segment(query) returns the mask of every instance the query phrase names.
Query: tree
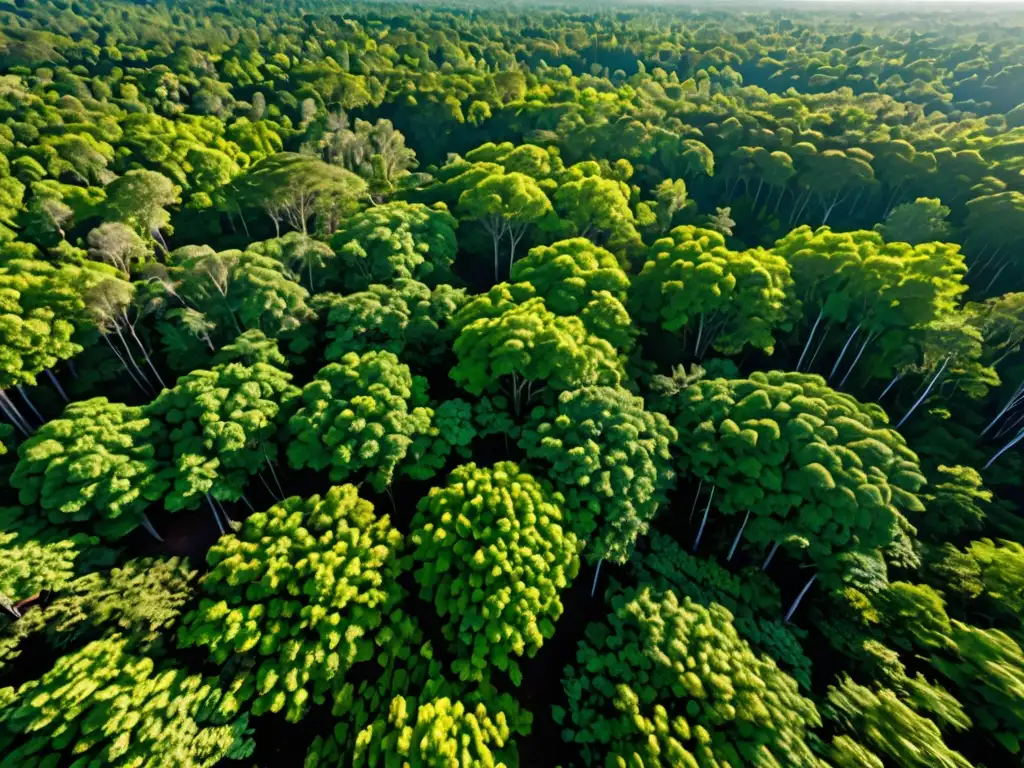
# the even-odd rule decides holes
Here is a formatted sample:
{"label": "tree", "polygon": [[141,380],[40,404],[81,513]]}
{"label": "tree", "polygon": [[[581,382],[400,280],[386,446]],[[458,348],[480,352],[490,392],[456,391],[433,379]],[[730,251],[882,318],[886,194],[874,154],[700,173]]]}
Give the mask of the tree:
{"label": "tree", "polygon": [[411,375],[409,369],[391,352],[371,350],[363,354],[347,353],[337,362],[325,365],[301,391],[297,410],[289,420],[289,430],[293,438],[287,449],[288,460],[294,468],[329,469],[332,481],[341,482],[356,472],[366,472],[366,480],[380,492],[388,487],[398,466],[405,458],[417,436],[429,433],[433,411],[425,405],[425,380]]}
{"label": "tree", "polygon": [[106,205],[110,218],[127,224],[145,237],[151,237],[160,244],[166,254],[168,248],[161,232],[169,231],[170,215],[166,208],[179,202],[180,188],[164,175],[150,170],[131,170],[108,185]]}
{"label": "tree", "polygon": [[432,489],[421,501],[412,522],[410,540],[416,546],[412,556],[418,564],[415,575],[423,599],[431,601],[442,619],[445,636],[459,651],[452,668],[463,681],[487,679],[490,665],[507,673],[515,686],[523,681],[516,657],[534,656],[545,640],[554,636],[555,623],[563,611],[559,593],[569,586],[579,570],[577,537],[562,527],[561,496],[510,462],[501,462],[488,469],[469,462],[452,471],[445,486]]}
{"label": "tree", "polygon": [[623,253],[618,255],[624,266],[628,266],[628,252],[642,245],[641,237],[636,229],[632,212],[629,206],[629,195],[623,183],[597,176],[590,176],[561,184],[554,196],[554,207],[557,214],[567,226],[571,237],[586,237],[606,244],[610,250]]}
{"label": "tree", "polygon": [[[838,554],[851,549],[865,552],[888,546],[895,536],[904,512],[921,512],[924,508],[917,494],[925,484],[917,458],[900,435],[888,427],[882,410],[830,389],[820,377],[806,374],[774,372],[752,374],[748,380],[704,379],[677,394],[675,428],[687,438],[678,441],[680,476],[693,476],[714,492],[713,501],[720,512],[731,517],[752,513],[742,531],[744,541],[770,548],[768,561],[781,544],[794,556],[803,549],[807,558],[827,573],[843,566]],[[709,497],[704,520],[712,503]]]}
{"label": "tree", "polygon": [[58,267],[30,258],[22,258],[16,250],[0,267],[0,410],[17,430],[26,436],[34,430],[30,418],[22,415],[5,390],[16,389],[39,421],[43,420],[22,388],[26,385],[36,385],[38,375],[83,351],[83,346],[76,338],[76,332],[87,325],[85,296],[93,285],[104,278],[103,267],[96,266],[97,271],[65,265]]}
{"label": "tree", "polygon": [[949,239],[950,226],[946,220],[952,211],[937,198],[920,197],[913,202],[901,204],[889,212],[884,223],[876,225],[875,229],[889,242],[905,242],[915,245],[933,241],[944,241]]}
{"label": "tree", "polygon": [[44,590],[59,590],[71,582],[76,572],[76,562],[82,554],[95,540],[81,534],[75,535],[56,529],[33,530],[31,527],[25,531],[9,529],[0,534],[0,606],[12,617],[20,619],[22,615],[18,604],[25,600],[29,600]]}
{"label": "tree", "polygon": [[724,354],[738,354],[747,344],[771,354],[774,350],[776,332],[791,329],[795,303],[789,266],[783,258],[763,249],[735,252],[728,249],[720,233],[685,225],[654,243],[641,272],[634,280],[630,298],[632,313],[641,322],[655,324],[672,333],[685,329],[688,340],[696,326],[693,355],[700,360],[711,346]]}
{"label": "tree", "polygon": [[607,291],[624,304],[629,287],[629,279],[612,253],[583,238],[558,241],[550,246],[538,246],[531,249],[526,256],[514,265],[511,272],[510,282],[517,284],[528,283],[535,295],[544,299],[546,307],[557,315],[568,316],[579,315],[599,291]]}
{"label": "tree", "polygon": [[[150,355],[135,329],[137,320],[133,322],[131,315],[136,284],[119,279],[107,278],[89,288],[84,297],[86,307],[100,333],[132,380],[147,394],[158,392],[157,388],[135,359],[136,351],[141,352],[147,367],[162,388],[165,384]],[[116,336],[119,343],[115,343],[112,336]]]}
{"label": "tree", "polygon": [[578,647],[575,666],[567,668],[563,684],[568,700],[568,711],[556,709],[555,718],[564,725],[563,738],[577,743],[588,764],[701,766],[706,765],[776,765],[817,767],[819,763],[807,743],[810,729],[821,723],[813,703],[799,694],[796,682],[780,670],[769,657],[755,655],[735,631],[730,613],[716,603],[707,608],[670,591],[660,592],[647,586],[616,594],[610,601],[611,611],[605,620],[590,623]]}
{"label": "tree", "polygon": [[[862,359],[869,364],[866,376],[888,381],[899,364],[905,363],[906,349],[936,323],[954,314],[965,287],[961,281],[966,270],[958,246],[944,243],[928,243],[913,247],[903,243],[885,243],[877,232],[861,231],[836,233],[824,226],[816,230],[801,226],[778,241],[773,250],[790,263],[797,296],[806,310],[805,320],[811,327],[796,366],[797,370],[810,370],[818,357],[829,360],[829,380],[842,387]],[[842,328],[843,335],[828,348],[824,345],[834,329]],[[848,351],[853,357],[848,367],[843,365]]]}
{"label": "tree", "polygon": [[931,657],[931,664],[953,683],[968,712],[979,728],[985,731],[1008,752],[1015,755],[1019,753],[1024,735],[1024,715],[1018,705],[1018,692],[1024,682],[1024,652],[1013,637],[997,629],[981,629],[953,620],[951,639],[957,650],[953,658],[937,654]]}
{"label": "tree", "polygon": [[425,362],[435,362],[449,351],[454,333],[452,318],[466,301],[465,290],[442,285],[431,291],[425,284],[398,277],[388,286],[374,284],[365,291],[350,294],[333,300],[327,313],[327,345],[324,355],[327,360],[335,362],[349,352],[361,353],[370,349],[384,350],[417,363],[420,369]]}
{"label": "tree", "polygon": [[170,486],[163,503],[171,511],[196,508],[205,500],[223,534],[225,527],[220,519],[227,514],[218,504],[242,498],[247,479],[265,467],[269,469],[279,493],[280,488],[274,468],[278,454],[278,438],[287,422],[291,401],[298,396],[298,389],[290,383],[292,375],[263,362],[248,366],[237,363],[229,363],[209,370],[198,369],[180,378],[173,388],[163,390],[145,409],[145,416],[166,436],[160,450],[168,468],[165,473]]}
{"label": "tree", "polygon": [[267,511],[248,516],[239,532],[220,538],[206,556],[211,569],[200,582],[200,604],[184,618],[177,637],[180,647],[205,647],[214,662],[221,665],[246,656],[254,657],[255,673],[253,715],[282,711],[291,723],[303,718],[312,703],[321,704],[341,690],[347,674],[356,664],[376,659],[381,663],[402,647],[413,626],[400,607],[403,591],[397,580],[401,570],[402,535],[391,524],[388,516],[376,516],[372,504],[360,498],[354,485],[333,486],[324,497],[290,497]]}
{"label": "tree", "polygon": [[453,346],[458,363],[450,372],[451,379],[471,393],[479,396],[504,376],[511,376],[511,393],[516,413],[520,411],[525,390],[527,404],[532,397],[534,385],[547,386],[557,391],[595,384],[617,385],[624,377],[614,349],[608,342],[587,332],[582,321],[576,317],[559,317],[546,308],[544,300],[538,297],[501,311],[493,317],[482,316],[463,326],[459,316],[475,310],[471,302],[456,317],[456,325],[461,327]]}
{"label": "tree", "polygon": [[458,211],[463,218],[478,220],[492,238],[494,257],[494,268],[495,282],[499,281],[499,248],[501,242],[507,234],[510,243],[509,256],[509,271],[514,264],[516,248],[530,225],[549,215],[552,210],[550,201],[534,179],[521,173],[492,174],[462,193],[458,201]]}
{"label": "tree", "polygon": [[144,263],[151,254],[151,250],[135,231],[128,226],[119,222],[107,222],[89,232],[88,238],[90,258],[109,264],[117,269],[126,280],[130,279],[133,267]]}
{"label": "tree", "polygon": [[414,279],[432,286],[451,281],[450,265],[454,262],[457,250],[455,231],[458,222],[442,206],[428,207],[421,204],[396,201],[370,208],[344,221],[330,241],[338,258],[330,263],[323,282],[330,288],[342,287],[348,291],[366,290],[371,284],[386,284],[395,279]]}
{"label": "tree", "polygon": [[103,537],[113,539],[120,538],[142,524],[155,533],[146,516],[147,508],[162,499],[169,485],[157,455],[158,446],[167,437],[142,409],[108,401],[104,396],[68,404],[60,418],[49,421],[19,447],[19,459],[10,481],[24,505],[38,505],[54,524],[68,521],[87,522]]}
{"label": "tree", "polygon": [[966,553],[977,563],[986,601],[995,607],[997,611],[1011,621],[1020,621],[1024,607],[1024,546],[1016,542],[1002,540],[994,543],[991,539],[981,539],[971,543]]}
{"label": "tree", "polygon": [[[852,681],[848,676],[843,676],[837,686],[830,686],[823,713],[849,733],[866,738],[871,748],[883,754],[896,764],[917,768],[971,768],[971,763],[944,743],[941,732],[934,722],[922,716],[900,700],[892,690],[873,691]],[[848,737],[840,737],[833,742],[833,757],[840,766],[849,763],[851,753],[860,753],[867,762],[858,765],[882,764],[878,758]]]}
{"label": "tree", "polygon": [[452,764],[508,766],[519,764],[512,736],[513,732],[502,712],[491,715],[483,703],[468,706],[461,701],[444,698],[425,700],[417,705],[417,699],[410,697],[397,697],[392,700],[386,716],[374,724],[371,738],[359,741],[352,757],[353,768],[367,768],[388,760],[401,760],[408,764],[437,765]]}
{"label": "tree", "polygon": [[244,209],[261,208],[274,224],[275,234],[279,237],[281,224],[285,223],[303,234],[307,234],[310,219],[317,215],[319,227],[328,233],[333,232],[340,216],[355,205],[367,192],[366,183],[353,173],[310,156],[286,152],[278,152],[258,161],[222,189],[219,206],[226,212],[240,215],[244,224]]}
{"label": "tree", "polygon": [[620,564],[628,560],[638,537],[646,535],[648,526],[674,484],[674,473],[670,447],[679,437],[664,415],[644,410],[644,400],[624,390],[608,387],[585,387],[561,393],[554,407],[534,409],[520,439],[520,445],[531,460],[544,462],[550,469],[548,474],[564,497],[568,528],[587,544],[586,553],[591,562],[607,559]]}
{"label": "tree", "polygon": [[253,748],[246,714],[237,717],[237,703],[232,692],[213,679],[206,679],[175,668],[159,668],[153,659],[131,652],[127,639],[115,634],[62,657],[40,679],[22,685],[15,694],[10,688],[0,715],[4,727],[0,745],[9,759],[27,767],[62,764],[70,759],[123,768],[144,764],[172,764],[186,768],[210,768],[222,760],[249,756]]}

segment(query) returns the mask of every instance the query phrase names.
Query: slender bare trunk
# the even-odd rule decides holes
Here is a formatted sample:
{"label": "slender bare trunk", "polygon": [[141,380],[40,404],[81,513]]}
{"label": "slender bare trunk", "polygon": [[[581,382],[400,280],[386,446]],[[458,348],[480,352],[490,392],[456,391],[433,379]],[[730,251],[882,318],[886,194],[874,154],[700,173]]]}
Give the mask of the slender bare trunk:
{"label": "slender bare trunk", "polygon": [[163,542],[164,541],[158,533],[146,514],[142,514],[140,522],[142,527],[155,539],[159,542]]}
{"label": "slender bare trunk", "polygon": [[776,540],[771,549],[768,555],[762,564],[761,571],[765,571],[767,569],[775,555],[779,547],[779,542],[780,541]]}
{"label": "slender bare trunk", "polygon": [[717,486],[713,486],[706,505],[703,516],[702,521],[695,539],[692,552],[696,552],[699,546],[705,527],[708,518],[710,506]]}
{"label": "slender bare trunk", "polygon": [[34,430],[30,426],[7,395],[4,390],[0,390],[0,407],[13,425],[27,437],[31,435]]}
{"label": "slender bare trunk", "polygon": [[820,309],[806,342],[795,369],[796,371],[800,371],[803,362],[813,340],[823,315],[823,309]]}
{"label": "slender bare trunk", "polygon": [[876,338],[876,334],[870,334],[870,332],[861,346],[853,362],[850,366],[847,372],[839,384],[840,390],[844,385],[851,374],[866,348],[869,343]]}
{"label": "slender bare trunk", "polygon": [[921,404],[931,391],[934,385],[945,369],[949,361],[951,356],[947,356],[939,370],[935,374],[923,393],[904,416],[896,426],[897,429],[901,427],[915,410]]}
{"label": "slender bare trunk", "polygon": [[748,523],[750,516],[750,511],[747,509],[744,520],[736,536],[733,541],[727,556],[727,562],[731,560],[741,539],[743,533],[746,525]]}
{"label": "slender bare trunk", "polygon": [[33,403],[24,390],[22,386],[18,385],[16,388],[20,396],[39,421],[42,425],[46,421],[44,418],[36,408]]}
{"label": "slender bare trunk", "polygon": [[788,623],[797,609],[802,600],[805,596],[816,579],[818,574],[816,572],[808,581],[803,588],[794,601],[784,618],[784,622]]}
{"label": "slender bare trunk", "polygon": [[596,567],[593,582],[592,584],[591,597],[594,597],[595,594],[601,567],[603,563],[603,557],[598,563]]}
{"label": "slender bare trunk", "polygon": [[850,344],[856,335],[860,330],[862,324],[858,322],[858,324],[851,333],[843,347],[829,375],[829,381],[831,381],[835,374]]}
{"label": "slender bare trunk", "polygon": [[62,387],[59,381],[51,369],[47,369],[45,372],[48,377],[63,400],[67,403],[69,399],[66,393]]}

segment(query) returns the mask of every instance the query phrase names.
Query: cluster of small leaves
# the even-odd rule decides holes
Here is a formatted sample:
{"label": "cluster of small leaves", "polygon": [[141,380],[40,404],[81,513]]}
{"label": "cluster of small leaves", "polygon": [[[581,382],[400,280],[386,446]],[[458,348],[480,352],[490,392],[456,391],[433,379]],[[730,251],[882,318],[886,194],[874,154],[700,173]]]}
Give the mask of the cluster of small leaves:
{"label": "cluster of small leaves", "polygon": [[783,258],[763,249],[736,252],[728,249],[723,236],[715,231],[682,225],[651,246],[648,259],[641,272],[633,281],[630,307],[635,318],[642,322],[661,325],[665,330],[675,332],[684,328],[696,338],[693,343],[698,357],[709,347],[726,354],[737,354],[747,345],[771,354],[774,350],[776,332],[791,329],[795,305],[789,265]]}
{"label": "cluster of small leaves", "polygon": [[[546,308],[543,298],[536,297],[489,317],[480,317],[462,326],[453,348],[459,363],[449,372],[453,380],[469,392],[477,396],[493,388],[503,377],[512,376],[514,389],[523,381],[535,382],[560,391],[593,384],[617,385],[624,377],[616,351],[607,341],[588,332],[579,318],[558,316]],[[472,302],[463,311],[471,311]]]}
{"label": "cluster of small leaves", "polygon": [[90,522],[101,535],[117,539],[137,527],[147,507],[163,498],[168,486],[157,457],[157,449],[161,440],[159,430],[140,408],[109,402],[104,396],[68,404],[60,418],[49,421],[19,447],[19,461],[10,480],[24,505],[38,505],[55,524],[68,521]]}
{"label": "cluster of small leaves", "polygon": [[388,283],[397,278],[413,279],[433,285],[451,282],[450,268],[457,251],[455,232],[458,223],[443,206],[429,207],[421,204],[396,201],[369,208],[348,219],[331,239],[330,244],[339,257],[331,262],[325,283],[330,288],[343,287],[348,291],[363,291],[373,284]]}
{"label": "cluster of small leaves", "polygon": [[196,370],[180,378],[174,388],[163,390],[144,412],[168,438],[167,475],[172,484],[164,505],[171,511],[197,507],[208,494],[221,501],[235,501],[242,495],[248,477],[276,458],[278,437],[284,421],[285,409],[299,391],[290,383],[292,375],[264,362],[247,365],[228,363],[209,370]]}
{"label": "cluster of small leaves", "polygon": [[333,300],[327,313],[327,347],[323,355],[329,361],[336,361],[349,352],[361,353],[370,349],[385,350],[412,361],[436,360],[450,350],[452,333],[450,326],[452,318],[466,300],[465,291],[444,284],[431,290],[426,284],[409,279],[397,279],[388,285],[372,285],[364,291],[350,294]]}
{"label": "cluster of small leaves", "polygon": [[731,613],[718,604],[705,608],[687,598],[646,586],[614,595],[607,620],[589,624],[578,648],[575,667],[568,667],[563,683],[568,699],[568,711],[556,710],[556,718],[564,724],[563,738],[577,745],[589,765],[679,766],[689,768],[720,765],[785,766],[815,768],[819,765],[806,740],[811,730],[821,722],[813,704],[798,693],[797,684],[767,657],[755,655],[733,626]]}
{"label": "cluster of small leaves", "polygon": [[518,764],[513,739],[513,733],[503,713],[490,714],[483,702],[472,706],[446,697],[433,699],[396,697],[391,703],[386,722],[366,733],[360,734],[351,764],[354,768],[365,768],[399,760],[408,765],[445,766],[491,765],[495,768],[510,768]]}
{"label": "cluster of small leaves", "polygon": [[843,730],[865,739],[870,747],[866,748],[848,736],[839,736],[833,741],[830,756],[834,763],[842,768],[881,766],[882,762],[875,752],[882,754],[894,764],[911,768],[972,768],[970,763],[960,754],[947,746],[937,725],[900,700],[892,690],[885,689],[874,691],[858,684],[845,675],[836,686],[830,687],[823,710],[827,717],[838,724]]}
{"label": "cluster of small leaves", "polygon": [[367,481],[380,491],[390,484],[394,474],[418,436],[430,434],[433,411],[419,403],[425,403],[425,380],[412,376],[408,368],[391,352],[372,350],[363,354],[347,353],[338,362],[325,365],[301,391],[300,406],[288,424],[293,438],[287,449],[288,460],[294,468],[330,469],[331,481],[342,482],[355,472],[367,471]]}
{"label": "cluster of small leaves", "polygon": [[924,508],[916,494],[926,484],[916,457],[899,434],[886,426],[882,410],[830,389],[820,376],[795,373],[753,373],[748,380],[704,379],[678,392],[676,428],[689,438],[680,442],[680,472],[694,476],[715,489],[714,504],[719,511],[730,516],[752,512],[744,533],[745,541],[762,546],[778,542],[794,550],[805,549],[810,560],[824,567],[836,565],[835,554],[852,549],[869,550],[885,547],[895,539],[902,511],[919,512]]}
{"label": "cluster of small leaves", "polygon": [[376,659],[383,664],[403,644],[412,624],[398,606],[404,592],[396,581],[404,565],[401,557],[402,537],[386,516],[377,517],[371,504],[360,498],[354,485],[335,486],[323,497],[292,497],[266,511],[249,516],[238,534],[222,537],[208,552],[209,573],[201,580],[201,604],[186,616],[178,635],[180,646],[206,646],[212,659],[220,665],[247,653],[261,662],[255,676],[256,699],[252,706],[253,714],[284,711],[290,721],[300,720],[311,703],[320,703],[343,686],[347,672],[358,662]]}
{"label": "cluster of small leaves", "polygon": [[560,316],[578,316],[589,332],[606,340],[621,353],[626,353],[632,347],[636,331],[624,306],[629,288],[629,278],[612,253],[582,237],[557,242],[549,246],[537,246],[513,266],[510,277],[512,288],[520,302],[534,295],[543,298],[548,309]]}
{"label": "cluster of small leaves", "polygon": [[629,561],[636,583],[650,585],[662,591],[672,590],[678,597],[687,597],[705,607],[716,603],[732,612],[737,631],[755,650],[773,659],[807,689],[811,688],[811,660],[805,655],[801,642],[806,636],[806,632],[775,617],[781,616],[781,596],[773,581],[760,570],[747,569],[740,573],[733,573],[711,559],[697,557],[686,552],[673,538],[653,530],[646,540],[644,551],[637,551]]}
{"label": "cluster of small leaves", "polygon": [[216,679],[205,679],[174,668],[160,669],[151,658],[130,652],[127,639],[115,635],[58,658],[52,670],[17,690],[0,691],[4,706],[0,707],[0,746],[7,762],[21,766],[90,765],[122,767],[175,765],[184,768],[211,768],[223,759],[244,758],[253,751],[245,714],[236,716],[238,704],[230,687],[226,691]]}
{"label": "cluster of small leaves", "polygon": [[575,535],[563,528],[562,497],[509,462],[501,462],[490,468],[479,468],[471,462],[452,471],[446,486],[433,488],[420,503],[412,523],[411,542],[415,545],[416,577],[422,598],[433,602],[439,616],[445,619],[444,634],[459,650],[452,669],[464,680],[485,680],[491,666],[507,673],[516,686],[522,679],[517,657],[535,655],[545,640],[554,636],[555,623],[563,611],[560,595],[579,573],[578,543]]}
{"label": "cluster of small leaves", "polygon": [[679,437],[664,415],[645,410],[643,399],[620,388],[586,387],[561,393],[555,406],[535,408],[520,438],[520,445],[531,460],[544,461],[550,468],[548,474],[565,497],[568,527],[588,544],[585,551],[590,562],[605,559],[618,563],[626,562],[638,537],[644,535],[675,480],[670,447]]}
{"label": "cluster of small leaves", "polygon": [[953,620],[951,638],[957,649],[955,656],[937,655],[931,657],[932,665],[953,683],[970,716],[977,726],[986,731],[1011,754],[1018,755],[1024,742],[1024,712],[1020,705],[1021,693],[1024,689],[1024,651],[1013,637],[997,629],[984,629],[967,625]]}

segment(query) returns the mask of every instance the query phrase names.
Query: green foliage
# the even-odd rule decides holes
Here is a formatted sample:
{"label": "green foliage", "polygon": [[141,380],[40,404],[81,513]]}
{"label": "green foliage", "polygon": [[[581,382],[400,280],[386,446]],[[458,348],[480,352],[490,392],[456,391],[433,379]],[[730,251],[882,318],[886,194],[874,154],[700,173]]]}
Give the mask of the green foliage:
{"label": "green foliage", "polygon": [[19,447],[19,460],[11,479],[23,504],[39,506],[53,522],[75,521],[88,522],[105,538],[120,538],[139,525],[148,506],[162,499],[168,487],[156,449],[167,436],[143,409],[110,402],[103,396],[69,404],[60,418],[51,420]]}
{"label": "green foliage", "polygon": [[618,563],[627,561],[638,537],[643,536],[674,483],[673,463],[669,448],[679,437],[664,415],[644,410],[644,400],[624,390],[607,387],[587,387],[561,393],[555,406],[534,409],[520,439],[520,445],[531,460],[542,461],[550,468],[548,474],[565,497],[568,527],[587,545],[585,551],[589,561],[605,559]]}
{"label": "green foliage", "polygon": [[185,768],[210,768],[226,758],[243,758],[253,751],[245,715],[237,716],[237,702],[230,688],[224,689],[216,679],[205,679],[176,668],[159,669],[150,657],[134,655],[125,639],[115,634],[58,659],[55,665],[38,680],[24,684],[15,694],[10,689],[0,713],[4,727],[0,742],[7,758],[25,766],[56,766],[74,758],[76,762],[114,766],[175,765]]}
{"label": "green foliage", "polygon": [[769,354],[774,352],[776,332],[790,330],[794,310],[793,283],[786,260],[762,248],[737,253],[728,249],[722,236],[716,232],[691,226],[677,227],[667,236],[654,243],[641,272],[634,280],[630,306],[635,317],[642,322],[659,325],[668,331],[675,332],[685,328],[687,338],[694,338],[694,352],[699,359],[710,348],[726,354],[738,354],[748,344]]}
{"label": "green foliage", "polygon": [[340,482],[356,472],[365,471],[367,480],[379,491],[387,487],[418,436],[430,434],[433,410],[419,404],[425,401],[425,380],[411,375],[409,368],[390,352],[373,350],[360,355],[348,352],[338,362],[327,364],[301,392],[298,409],[289,421],[289,431],[294,438],[287,447],[288,460],[294,468],[330,469],[331,481]]}
{"label": "green foliage", "polygon": [[428,207],[420,204],[397,201],[372,207],[346,220],[329,242],[339,258],[331,263],[324,282],[329,288],[342,287],[349,291],[367,290],[372,284],[387,283],[400,278],[420,281],[432,286],[451,282],[450,267],[456,256],[456,221],[443,206]]}
{"label": "green foliage", "polygon": [[590,624],[576,654],[576,666],[567,668],[563,684],[569,701],[568,713],[562,713],[565,740],[576,743],[589,764],[652,766],[667,764],[692,768],[701,765],[819,766],[806,741],[810,729],[821,723],[813,704],[798,693],[796,682],[779,670],[770,658],[756,656],[734,630],[731,613],[717,604],[706,608],[685,597],[644,587],[614,595],[607,620]]}
{"label": "green foliage", "polygon": [[[480,317],[462,326],[453,346],[458,363],[450,372],[451,378],[471,394],[478,395],[491,388],[504,376],[510,376],[514,406],[519,411],[523,393],[529,383],[561,390],[596,384],[617,385],[624,376],[614,350],[608,342],[588,333],[579,317],[559,317],[546,308],[543,299],[536,297],[489,317]],[[471,302],[462,312],[470,311],[474,306]]]}
{"label": "green foliage", "polygon": [[1019,753],[1024,735],[1024,714],[1019,705],[1021,687],[1024,683],[1024,652],[1016,640],[1000,630],[973,627],[953,620],[951,638],[958,652],[951,658],[935,655],[930,659],[934,667],[955,685],[959,696],[977,727],[985,731],[1008,752],[1015,755]]}
{"label": "green foliage", "polygon": [[510,462],[501,462],[490,468],[479,468],[471,462],[452,471],[445,486],[433,488],[420,503],[412,523],[411,540],[421,598],[431,601],[442,619],[445,636],[459,650],[452,669],[464,680],[487,679],[490,665],[507,673],[515,686],[520,684],[522,677],[517,657],[534,656],[547,638],[554,636],[555,624],[563,609],[559,594],[568,587],[579,572],[577,536],[562,527],[561,496]]}
{"label": "green foliage", "polygon": [[950,208],[942,204],[939,199],[922,197],[913,202],[901,204],[890,211],[883,224],[875,225],[887,242],[906,242],[914,245],[934,241],[946,241],[950,233],[950,227],[946,220],[951,212]]}
{"label": "green foliage", "polygon": [[636,551],[629,562],[637,583],[653,586],[662,591],[670,590],[680,597],[686,597],[706,607],[716,603],[732,612],[737,633],[757,651],[773,659],[807,690],[811,687],[811,662],[800,645],[806,633],[792,625],[779,621],[782,611],[779,590],[767,575],[758,570],[746,569],[738,574],[732,573],[712,560],[699,558],[686,552],[679,544],[664,534],[653,531],[647,539],[647,551]]}
{"label": "green foliage", "polygon": [[[910,768],[970,768],[971,764],[959,753],[949,748],[943,741],[941,732],[934,722],[918,714],[900,700],[893,691],[885,689],[875,692],[844,677],[837,686],[831,686],[823,710],[825,715],[847,731],[864,737],[872,750],[884,755],[896,764]],[[877,756],[852,740],[840,737],[833,745],[833,757],[840,766],[850,765],[854,755],[862,755],[866,765],[881,764]]]}
{"label": "green foliage", "polygon": [[248,366],[237,363],[230,363],[208,370],[196,370],[180,378],[174,388],[163,390],[145,410],[145,414],[165,437],[169,468],[166,474],[172,484],[164,503],[170,511],[196,507],[209,497],[222,501],[235,501],[242,496],[247,478],[276,459],[279,435],[285,423],[290,401],[298,395],[298,390],[290,383],[292,375],[264,362]]}
{"label": "green foliage", "polygon": [[253,715],[283,711],[289,721],[301,720],[311,704],[322,703],[342,689],[347,674],[357,663],[375,660],[382,665],[402,646],[413,627],[399,605],[404,592],[396,580],[402,568],[402,537],[386,516],[377,517],[371,504],[360,498],[354,485],[334,486],[324,497],[292,498],[246,519],[240,532],[220,539],[208,552],[209,571],[200,582],[200,605],[185,617],[177,638],[181,647],[206,647],[212,660],[221,665],[249,656],[259,665],[248,685],[254,685]]}
{"label": "green foliage", "polygon": [[967,551],[969,555],[977,564],[979,571],[979,577],[984,590],[986,600],[991,602],[999,612],[1012,620],[1020,621],[1024,613],[1024,546],[1017,542],[1009,541],[994,542],[989,539],[982,539],[971,543]]}
{"label": "green foliage", "polygon": [[435,361],[449,351],[453,334],[451,324],[452,318],[466,301],[465,291],[444,284],[432,289],[417,281],[400,278],[394,280],[390,286],[372,285],[365,291],[349,294],[332,302],[327,313],[327,345],[324,355],[327,360],[336,361],[349,352],[362,353],[370,349],[385,350],[422,365],[425,360]]}
{"label": "green foliage", "polygon": [[761,547],[778,541],[795,555],[799,548],[818,566],[832,572],[842,565],[835,555],[848,550],[868,551],[888,546],[894,539],[902,513],[924,510],[917,494],[925,482],[916,457],[899,434],[885,426],[885,416],[877,406],[862,404],[851,396],[831,390],[819,376],[793,373],[753,373],[748,380],[704,379],[678,393],[676,429],[688,438],[680,441],[679,472],[694,476],[716,489],[714,505],[718,512],[732,517],[752,512],[742,538]]}
{"label": "green foliage", "polygon": [[510,768],[519,764],[512,740],[512,731],[502,712],[492,716],[483,703],[468,706],[461,701],[442,698],[418,701],[414,698],[395,697],[391,703],[386,722],[373,729],[372,737],[360,740],[353,755],[352,768],[378,765],[383,758],[388,761],[401,760],[410,765],[437,766],[452,765],[492,765],[496,768]]}

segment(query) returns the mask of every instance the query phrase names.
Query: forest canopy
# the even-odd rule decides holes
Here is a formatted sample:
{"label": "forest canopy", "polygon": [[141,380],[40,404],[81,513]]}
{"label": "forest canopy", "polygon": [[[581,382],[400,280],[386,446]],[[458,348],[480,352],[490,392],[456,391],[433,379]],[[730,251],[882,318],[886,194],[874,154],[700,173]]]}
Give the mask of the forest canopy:
{"label": "forest canopy", "polygon": [[1012,5],[716,5],[452,2],[18,0],[0,4],[0,747],[3,765],[147,768],[416,766],[524,768],[990,768],[1019,764],[1024,746],[1024,463],[1024,12]]}

